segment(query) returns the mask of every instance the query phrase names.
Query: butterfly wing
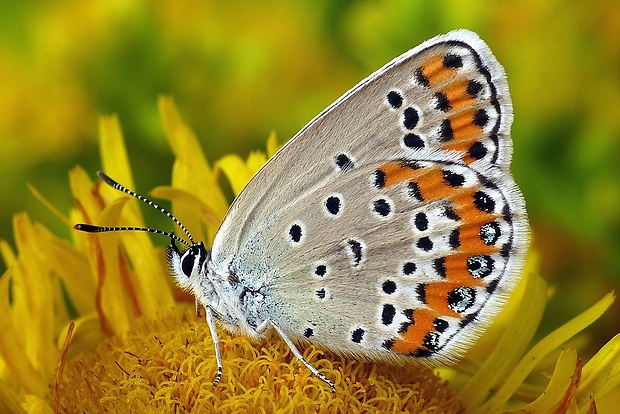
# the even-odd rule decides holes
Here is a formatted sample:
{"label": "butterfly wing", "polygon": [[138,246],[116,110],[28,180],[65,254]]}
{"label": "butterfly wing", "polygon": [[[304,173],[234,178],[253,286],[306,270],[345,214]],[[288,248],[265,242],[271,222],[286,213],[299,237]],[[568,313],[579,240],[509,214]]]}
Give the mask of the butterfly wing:
{"label": "butterfly wing", "polygon": [[212,259],[216,266],[226,267],[242,281],[266,294],[262,316],[275,321],[291,338],[311,340],[335,351],[371,358],[396,359],[406,354],[428,362],[453,360],[474,340],[500,309],[520,273],[527,244],[527,220],[522,197],[510,174],[512,109],[505,73],[485,43],[472,32],[459,30],[432,39],[402,55],[368,77],[311,121],[260,170],[234,202],[213,243]]}

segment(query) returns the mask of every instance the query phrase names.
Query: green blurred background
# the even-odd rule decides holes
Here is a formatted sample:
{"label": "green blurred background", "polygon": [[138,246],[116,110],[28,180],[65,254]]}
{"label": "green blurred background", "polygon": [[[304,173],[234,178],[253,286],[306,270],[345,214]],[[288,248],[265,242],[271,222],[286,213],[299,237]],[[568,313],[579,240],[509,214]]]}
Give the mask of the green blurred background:
{"label": "green blurred background", "polygon": [[[431,37],[461,26],[476,31],[485,39],[507,71],[514,104],[514,174],[525,195],[533,228],[534,245],[541,254],[544,276],[558,289],[544,323],[548,330],[585,308],[620,283],[620,10],[617,0],[571,1],[335,1],[167,1],[69,0],[60,2],[3,0],[0,6],[0,237],[13,242],[11,219],[14,212],[25,210],[66,239],[70,230],[30,194],[26,183],[31,183],[65,214],[73,205],[66,172],[78,163],[93,174],[100,168],[97,143],[99,114],[119,114],[139,192],[168,183],[173,159],[165,140],[157,109],[157,96],[163,93],[173,95],[185,120],[197,133],[211,162],[232,151],[245,157],[250,150],[263,149],[269,132],[275,130],[281,143],[355,83],[397,55]],[[620,331],[618,304],[595,328],[599,342]]]}

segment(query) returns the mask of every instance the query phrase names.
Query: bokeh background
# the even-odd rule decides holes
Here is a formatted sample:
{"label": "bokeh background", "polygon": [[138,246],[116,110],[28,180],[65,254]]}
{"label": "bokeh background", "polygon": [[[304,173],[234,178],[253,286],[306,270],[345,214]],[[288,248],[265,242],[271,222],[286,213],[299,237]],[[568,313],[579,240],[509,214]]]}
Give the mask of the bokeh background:
{"label": "bokeh background", "polygon": [[[286,0],[245,2],[184,0],[168,1],[93,0],[41,1],[2,0],[0,10],[0,237],[13,243],[11,215],[22,210],[68,239],[70,230],[27,191],[30,183],[65,214],[73,205],[66,172],[78,163],[94,174],[100,167],[97,140],[99,115],[115,113],[120,117],[139,192],[169,182],[173,158],[165,140],[156,105],[159,94],[173,95],[185,120],[197,133],[211,162],[232,151],[245,157],[250,150],[263,149],[269,132],[276,131],[281,143],[289,138],[304,124],[354,84],[397,55],[435,35],[461,26],[476,31],[485,39],[506,69],[515,108],[513,173],[526,198],[533,229],[534,246],[540,254],[544,275],[555,290],[544,325],[549,331],[620,285],[620,13],[617,0],[569,1],[398,1]],[[619,305],[594,326],[596,346],[620,331]],[[147,212],[150,225],[168,228],[170,224]]]}

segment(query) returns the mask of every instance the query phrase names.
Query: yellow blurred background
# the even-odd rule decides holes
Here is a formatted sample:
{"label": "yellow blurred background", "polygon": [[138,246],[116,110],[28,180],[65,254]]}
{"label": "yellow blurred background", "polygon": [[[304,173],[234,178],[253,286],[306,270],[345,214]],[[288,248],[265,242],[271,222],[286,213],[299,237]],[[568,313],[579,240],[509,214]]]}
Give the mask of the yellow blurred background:
{"label": "yellow blurred background", "polygon": [[[193,0],[155,1],[103,0],[31,1],[3,0],[0,11],[0,237],[13,243],[11,219],[14,212],[25,210],[60,235],[69,237],[69,230],[27,191],[29,182],[64,213],[72,207],[66,172],[78,163],[94,174],[99,168],[96,121],[101,114],[118,113],[124,132],[139,192],[145,193],[155,186],[169,183],[173,156],[167,147],[157,109],[158,94],[173,95],[185,120],[197,133],[211,162],[232,151],[244,156],[252,149],[263,149],[269,132],[276,131],[280,142],[287,140],[311,118],[365,76],[404,51],[437,34],[464,26],[481,34],[506,69],[515,107],[513,173],[525,196],[533,228],[534,245],[542,255],[544,275],[557,290],[545,326],[554,327],[620,285],[620,9],[616,0],[572,1],[374,1],[201,1]],[[599,343],[620,331],[618,304],[596,327]],[[168,229],[169,223],[148,213],[152,225]]]}

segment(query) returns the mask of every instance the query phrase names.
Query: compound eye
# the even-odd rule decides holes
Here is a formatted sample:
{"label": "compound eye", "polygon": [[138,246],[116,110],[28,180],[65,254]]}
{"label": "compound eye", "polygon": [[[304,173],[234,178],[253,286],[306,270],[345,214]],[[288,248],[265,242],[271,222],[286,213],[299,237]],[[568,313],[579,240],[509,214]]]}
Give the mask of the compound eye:
{"label": "compound eye", "polygon": [[183,258],[182,257],[181,268],[183,272],[187,277],[191,276],[194,265],[195,259],[195,255],[193,252],[188,252]]}

